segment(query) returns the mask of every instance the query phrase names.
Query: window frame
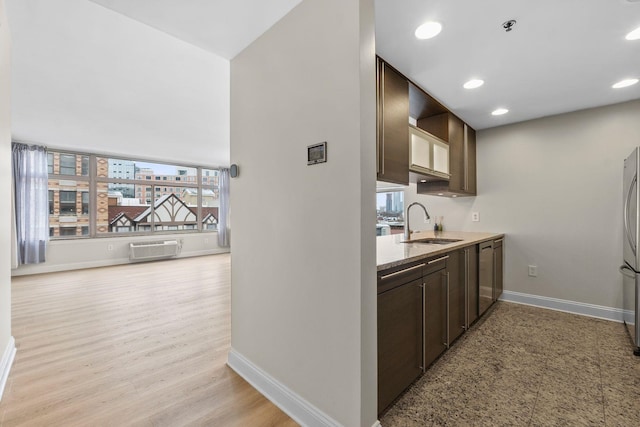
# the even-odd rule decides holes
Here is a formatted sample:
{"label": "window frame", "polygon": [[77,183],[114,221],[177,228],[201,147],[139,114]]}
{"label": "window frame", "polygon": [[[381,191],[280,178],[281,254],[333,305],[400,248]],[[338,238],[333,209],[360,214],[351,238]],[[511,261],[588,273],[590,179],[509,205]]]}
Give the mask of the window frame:
{"label": "window frame", "polygon": [[[51,236],[52,240],[84,239],[132,236],[142,236],[203,233],[213,233],[219,230],[208,229],[203,223],[202,198],[203,190],[217,187],[213,184],[206,184],[202,182],[203,170],[217,171],[219,176],[220,168],[207,165],[197,165],[186,163],[177,163],[169,161],[95,153],[78,152],[50,147],[48,154],[53,154],[52,159],[58,154],[59,163],[58,173],[61,167],[61,155],[74,155],[76,160],[80,157],[83,173],[86,158],[88,161],[88,175],[79,174],[76,167],[76,175],[48,173],[48,180],[68,181],[79,181],[88,183],[88,191],[76,187],[76,203],[80,192],[80,198],[81,214],[76,211],[75,216],[89,216],[89,233],[85,234],[81,231],[75,235]],[[188,207],[196,212],[196,225],[194,229],[166,230],[166,226],[162,226],[155,223],[155,187],[164,184],[172,179],[159,180],[158,176],[150,176],[146,179],[138,179],[127,177],[108,177],[108,171],[106,177],[98,176],[98,162],[101,158],[108,160],[132,161],[138,163],[148,163],[163,166],[174,166],[178,169],[175,180],[179,182],[180,188],[194,188],[197,192],[197,205]],[[127,232],[121,232],[111,231],[98,233],[97,214],[98,184],[105,184],[107,189],[109,184],[129,184],[134,185],[134,198],[138,197],[137,190],[141,189],[140,199],[147,201],[146,189],[150,187],[150,213],[151,221],[147,225],[148,230],[138,230]],[[197,170],[194,181],[180,180],[179,168],[189,168]],[[89,195],[89,206],[88,213],[84,213],[84,201],[81,195],[87,191]],[[60,208],[60,193],[67,190],[56,189]],[[79,223],[76,230],[83,230]],[[58,212],[57,217],[65,216]],[[50,170],[55,170],[53,163]]]}

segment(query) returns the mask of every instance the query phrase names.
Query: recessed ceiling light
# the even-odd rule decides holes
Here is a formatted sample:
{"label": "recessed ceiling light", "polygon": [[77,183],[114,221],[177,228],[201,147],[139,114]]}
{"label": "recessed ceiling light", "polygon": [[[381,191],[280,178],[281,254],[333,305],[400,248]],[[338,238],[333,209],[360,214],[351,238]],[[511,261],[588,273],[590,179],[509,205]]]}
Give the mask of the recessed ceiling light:
{"label": "recessed ceiling light", "polygon": [[420,26],[415,30],[415,34],[416,38],[421,39],[429,39],[436,36],[440,33],[442,29],[442,25],[437,22],[430,21],[425,23]]}
{"label": "recessed ceiling light", "polygon": [[618,82],[612,85],[612,88],[616,89],[621,88],[627,87],[636,84],[639,80],[636,78],[632,78],[630,79],[625,79]]}
{"label": "recessed ceiling light", "polygon": [[507,113],[509,110],[505,108],[498,108],[491,113],[491,114],[495,116],[503,115]]}
{"label": "recessed ceiling light", "polygon": [[636,40],[640,39],[640,27],[637,28],[626,35],[626,40]]}
{"label": "recessed ceiling light", "polygon": [[463,86],[464,88],[469,89],[474,89],[479,87],[483,85],[484,83],[484,81],[480,79],[474,79],[467,81]]}

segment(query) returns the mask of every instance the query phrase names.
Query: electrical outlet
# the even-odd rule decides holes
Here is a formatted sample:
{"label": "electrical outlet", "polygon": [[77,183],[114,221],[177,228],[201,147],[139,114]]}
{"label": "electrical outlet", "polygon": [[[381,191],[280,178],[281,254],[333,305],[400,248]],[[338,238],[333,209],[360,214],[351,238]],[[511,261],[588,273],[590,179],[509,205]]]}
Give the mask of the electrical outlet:
{"label": "electrical outlet", "polygon": [[531,277],[537,277],[538,273],[538,267],[534,265],[529,265],[528,268],[528,275]]}
{"label": "electrical outlet", "polygon": [[208,238],[204,238],[204,243],[205,245],[209,243],[209,239]]}
{"label": "electrical outlet", "polygon": [[108,244],[108,248],[107,246],[108,251],[113,251],[113,246],[112,244]]}
{"label": "electrical outlet", "polygon": [[479,212],[472,212],[472,221],[474,222],[478,222],[480,221]]}

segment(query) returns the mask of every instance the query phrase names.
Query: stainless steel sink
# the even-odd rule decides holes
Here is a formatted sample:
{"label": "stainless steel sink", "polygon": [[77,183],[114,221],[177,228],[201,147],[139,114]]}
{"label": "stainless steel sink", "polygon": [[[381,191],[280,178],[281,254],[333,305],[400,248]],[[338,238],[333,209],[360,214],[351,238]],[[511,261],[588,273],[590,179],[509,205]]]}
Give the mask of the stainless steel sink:
{"label": "stainless steel sink", "polygon": [[424,239],[420,239],[405,241],[402,242],[405,243],[415,243],[436,244],[447,244],[462,241],[462,239],[440,238],[422,238]]}

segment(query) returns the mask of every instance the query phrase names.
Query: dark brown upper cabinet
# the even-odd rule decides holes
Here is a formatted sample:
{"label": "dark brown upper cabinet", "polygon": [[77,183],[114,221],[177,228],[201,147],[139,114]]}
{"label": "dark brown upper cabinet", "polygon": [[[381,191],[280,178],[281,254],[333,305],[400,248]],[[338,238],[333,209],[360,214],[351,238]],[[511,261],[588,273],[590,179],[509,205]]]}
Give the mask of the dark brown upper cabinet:
{"label": "dark brown upper cabinet", "polygon": [[379,58],[377,62],[377,180],[407,185],[409,181],[409,130],[408,126],[409,108],[409,83],[406,78]]}
{"label": "dark brown upper cabinet", "polygon": [[450,176],[449,180],[432,180],[425,182],[418,182],[417,192],[421,194],[435,194],[449,196],[469,196],[476,195],[476,134],[474,129],[469,126],[451,112],[447,112],[436,115],[422,118],[417,121],[417,126],[449,143],[449,170]]}
{"label": "dark brown upper cabinet", "polygon": [[[379,57],[377,61],[377,180],[406,185],[411,181],[417,183],[418,193],[452,196],[467,196],[476,195],[476,148],[475,131],[452,113],[442,104],[413,83]],[[409,126],[409,117],[416,120],[417,127],[438,138],[448,144],[449,177],[441,173],[431,172],[426,168],[410,167],[411,163],[410,155],[411,145]]]}

